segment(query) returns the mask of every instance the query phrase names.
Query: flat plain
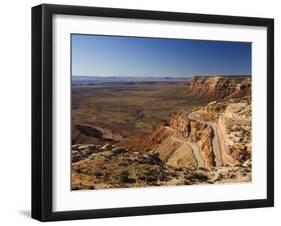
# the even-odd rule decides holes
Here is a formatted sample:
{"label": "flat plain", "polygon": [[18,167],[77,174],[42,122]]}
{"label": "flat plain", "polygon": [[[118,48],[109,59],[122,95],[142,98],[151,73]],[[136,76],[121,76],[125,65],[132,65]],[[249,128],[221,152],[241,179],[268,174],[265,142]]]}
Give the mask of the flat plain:
{"label": "flat plain", "polygon": [[[187,81],[170,81],[148,82],[139,82],[133,83],[129,82],[123,83],[108,83],[95,85],[91,84],[77,84],[72,86],[72,122],[73,126],[78,125],[85,125],[97,128],[105,133],[107,137],[119,137],[118,141],[128,138],[132,141],[142,139],[152,133],[161,122],[169,121],[171,115],[176,111],[188,112],[197,107],[208,103],[208,99],[195,96],[187,97],[184,93],[186,86]],[[78,136],[73,140],[72,144],[85,143]],[[127,143],[132,143],[128,139]]]}

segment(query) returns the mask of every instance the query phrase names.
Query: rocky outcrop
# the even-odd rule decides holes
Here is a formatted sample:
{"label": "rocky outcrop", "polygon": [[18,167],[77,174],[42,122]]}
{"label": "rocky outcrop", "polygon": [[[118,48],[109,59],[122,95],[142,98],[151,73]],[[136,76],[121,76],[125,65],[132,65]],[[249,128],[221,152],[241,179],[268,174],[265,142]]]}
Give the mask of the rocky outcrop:
{"label": "rocky outcrop", "polygon": [[106,142],[115,142],[123,138],[121,135],[117,133],[113,133],[111,130],[102,128],[96,126],[83,124],[73,124],[72,127],[72,143],[73,145],[78,144],[102,144]]}
{"label": "rocky outcrop", "polygon": [[222,159],[225,164],[229,164],[231,165],[241,163],[251,158],[251,141],[252,143],[251,134],[252,129],[251,120],[252,120],[251,113],[251,100],[248,98],[241,99],[239,98],[221,102],[213,102],[191,113],[193,119],[200,121],[207,121],[211,124],[216,127],[218,139],[219,141],[222,154]]}
{"label": "rocky outcrop", "polygon": [[223,99],[240,98],[246,96],[251,96],[251,76],[208,76],[210,77],[202,76],[194,76],[190,82],[188,83],[187,88],[185,92],[187,95],[194,96],[198,96],[203,98],[216,99]]}
{"label": "rocky outcrop", "polygon": [[209,126],[207,126],[202,132],[202,136],[200,140],[198,141],[199,145],[205,164],[206,167],[211,167],[215,166],[215,159],[214,152],[212,144],[213,132],[212,128]]}
{"label": "rocky outcrop", "polygon": [[77,157],[73,159],[72,166],[72,190],[81,190],[115,188],[134,187],[181,185],[206,184],[233,182],[247,182],[251,180],[251,162],[249,161],[242,166],[220,167],[212,168],[208,169],[203,167],[198,168],[194,167],[174,167],[162,161],[158,154],[154,152],[142,153],[132,151],[122,147],[117,147],[109,143],[102,145],[82,144],[72,145],[72,154]]}
{"label": "rocky outcrop", "polygon": [[221,114],[218,120],[218,123],[226,134],[225,142],[226,141],[228,146],[226,152],[236,160],[241,163],[251,159],[252,147],[252,129],[251,118],[252,120],[251,113],[251,102],[242,102],[240,103],[230,103],[226,108],[224,114]]}
{"label": "rocky outcrop", "polygon": [[[160,154],[160,158],[168,164],[175,166],[183,167],[197,167],[200,165],[202,165],[209,168],[215,166],[212,144],[213,132],[211,127],[205,124],[189,119],[187,114],[183,112],[177,112],[172,115],[170,121],[169,126],[161,126],[152,134],[151,139],[157,147],[152,150]],[[201,160],[202,159],[203,164],[200,164]]]}
{"label": "rocky outcrop", "polygon": [[[151,137],[156,146],[153,150],[160,154],[160,158],[168,164],[183,166],[187,167],[189,166],[198,167],[198,158],[196,158],[196,154],[202,158],[204,163],[204,167],[210,168],[216,166],[241,164],[250,159],[251,159],[251,101],[247,98],[238,98],[220,102],[214,101],[190,113],[180,112],[174,113],[171,117],[169,124],[165,126],[161,125]],[[199,155],[195,152],[197,147]],[[177,159],[176,163],[173,159]],[[182,148],[184,144],[185,148]]]}

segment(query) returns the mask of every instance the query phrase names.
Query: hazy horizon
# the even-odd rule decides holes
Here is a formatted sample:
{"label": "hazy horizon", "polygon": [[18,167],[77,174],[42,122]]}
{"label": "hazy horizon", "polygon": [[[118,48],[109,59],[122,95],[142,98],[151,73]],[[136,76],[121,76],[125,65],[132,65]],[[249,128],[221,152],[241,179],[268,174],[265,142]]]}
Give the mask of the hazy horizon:
{"label": "hazy horizon", "polygon": [[236,76],[251,75],[251,43],[247,42],[214,41],[202,40],[174,39],[132,37],[93,35],[82,35],[74,34],[71,36],[72,44],[72,76],[105,77],[141,77],[160,78],[165,77],[190,78],[194,76],[210,76],[214,75],[229,76]]}
{"label": "hazy horizon", "polygon": [[184,78],[201,77],[199,76],[208,77],[214,76],[229,77],[236,77],[251,76],[251,74],[235,74],[237,75],[226,74],[222,75],[222,74],[220,75],[200,75],[182,76],[138,76],[130,75],[132,76],[124,75],[113,75],[115,76],[109,75],[72,75],[72,77],[86,77],[103,78]]}

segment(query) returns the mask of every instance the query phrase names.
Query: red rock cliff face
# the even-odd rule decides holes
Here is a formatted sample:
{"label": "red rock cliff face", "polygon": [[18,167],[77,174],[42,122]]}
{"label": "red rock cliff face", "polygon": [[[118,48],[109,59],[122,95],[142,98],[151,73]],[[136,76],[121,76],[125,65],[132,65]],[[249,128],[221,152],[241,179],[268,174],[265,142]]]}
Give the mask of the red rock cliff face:
{"label": "red rock cliff face", "polygon": [[250,96],[251,94],[251,76],[213,76],[207,77],[199,76],[195,76],[188,84],[187,88],[185,92],[188,95],[193,95],[213,99],[227,99],[239,97]]}
{"label": "red rock cliff face", "polygon": [[[213,131],[211,127],[205,124],[189,119],[187,114],[183,112],[177,112],[172,115],[168,126],[164,126],[162,125],[152,134],[151,139],[157,147],[156,149],[160,154],[160,158],[168,162],[172,152],[175,152],[178,156],[182,155],[183,150],[179,148],[180,143],[186,143],[190,144],[192,143],[197,146],[204,163],[204,166],[208,168],[215,166],[213,150],[212,145]],[[186,160],[184,166],[196,166],[192,160]]]}
{"label": "red rock cliff face", "polygon": [[[182,112],[178,111],[171,116],[169,123],[162,125],[152,134],[151,139],[153,149],[160,154],[160,158],[166,162],[171,163],[176,167],[179,162],[182,166],[189,167],[198,167],[203,166],[209,168],[217,166],[243,164],[246,161],[251,160],[251,78],[246,76],[237,77],[237,76],[214,76],[210,77],[194,77],[187,87],[186,94],[210,99],[210,101],[207,105],[195,108],[190,112]],[[182,157],[188,155],[194,157],[186,158]],[[188,151],[188,146],[191,151]]]}
{"label": "red rock cliff face", "polygon": [[180,113],[174,113],[171,118],[170,123],[170,127],[182,134],[183,137],[189,141],[198,144],[201,151],[201,154],[204,161],[206,167],[212,167],[215,165],[212,145],[213,131],[211,127],[205,124],[200,123],[200,122],[188,119],[187,115],[188,114],[179,112]]}

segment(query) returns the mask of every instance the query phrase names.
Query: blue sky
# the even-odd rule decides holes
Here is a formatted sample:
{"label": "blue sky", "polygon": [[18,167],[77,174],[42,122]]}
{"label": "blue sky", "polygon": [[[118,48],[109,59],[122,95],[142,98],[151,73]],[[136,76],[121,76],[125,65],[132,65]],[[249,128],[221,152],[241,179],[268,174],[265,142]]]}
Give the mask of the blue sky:
{"label": "blue sky", "polygon": [[251,43],[241,42],[208,41],[202,40],[171,39],[126,37],[114,36],[81,35],[72,34],[72,75],[87,76],[145,76],[149,77],[174,76],[213,75],[236,75],[251,74]]}

